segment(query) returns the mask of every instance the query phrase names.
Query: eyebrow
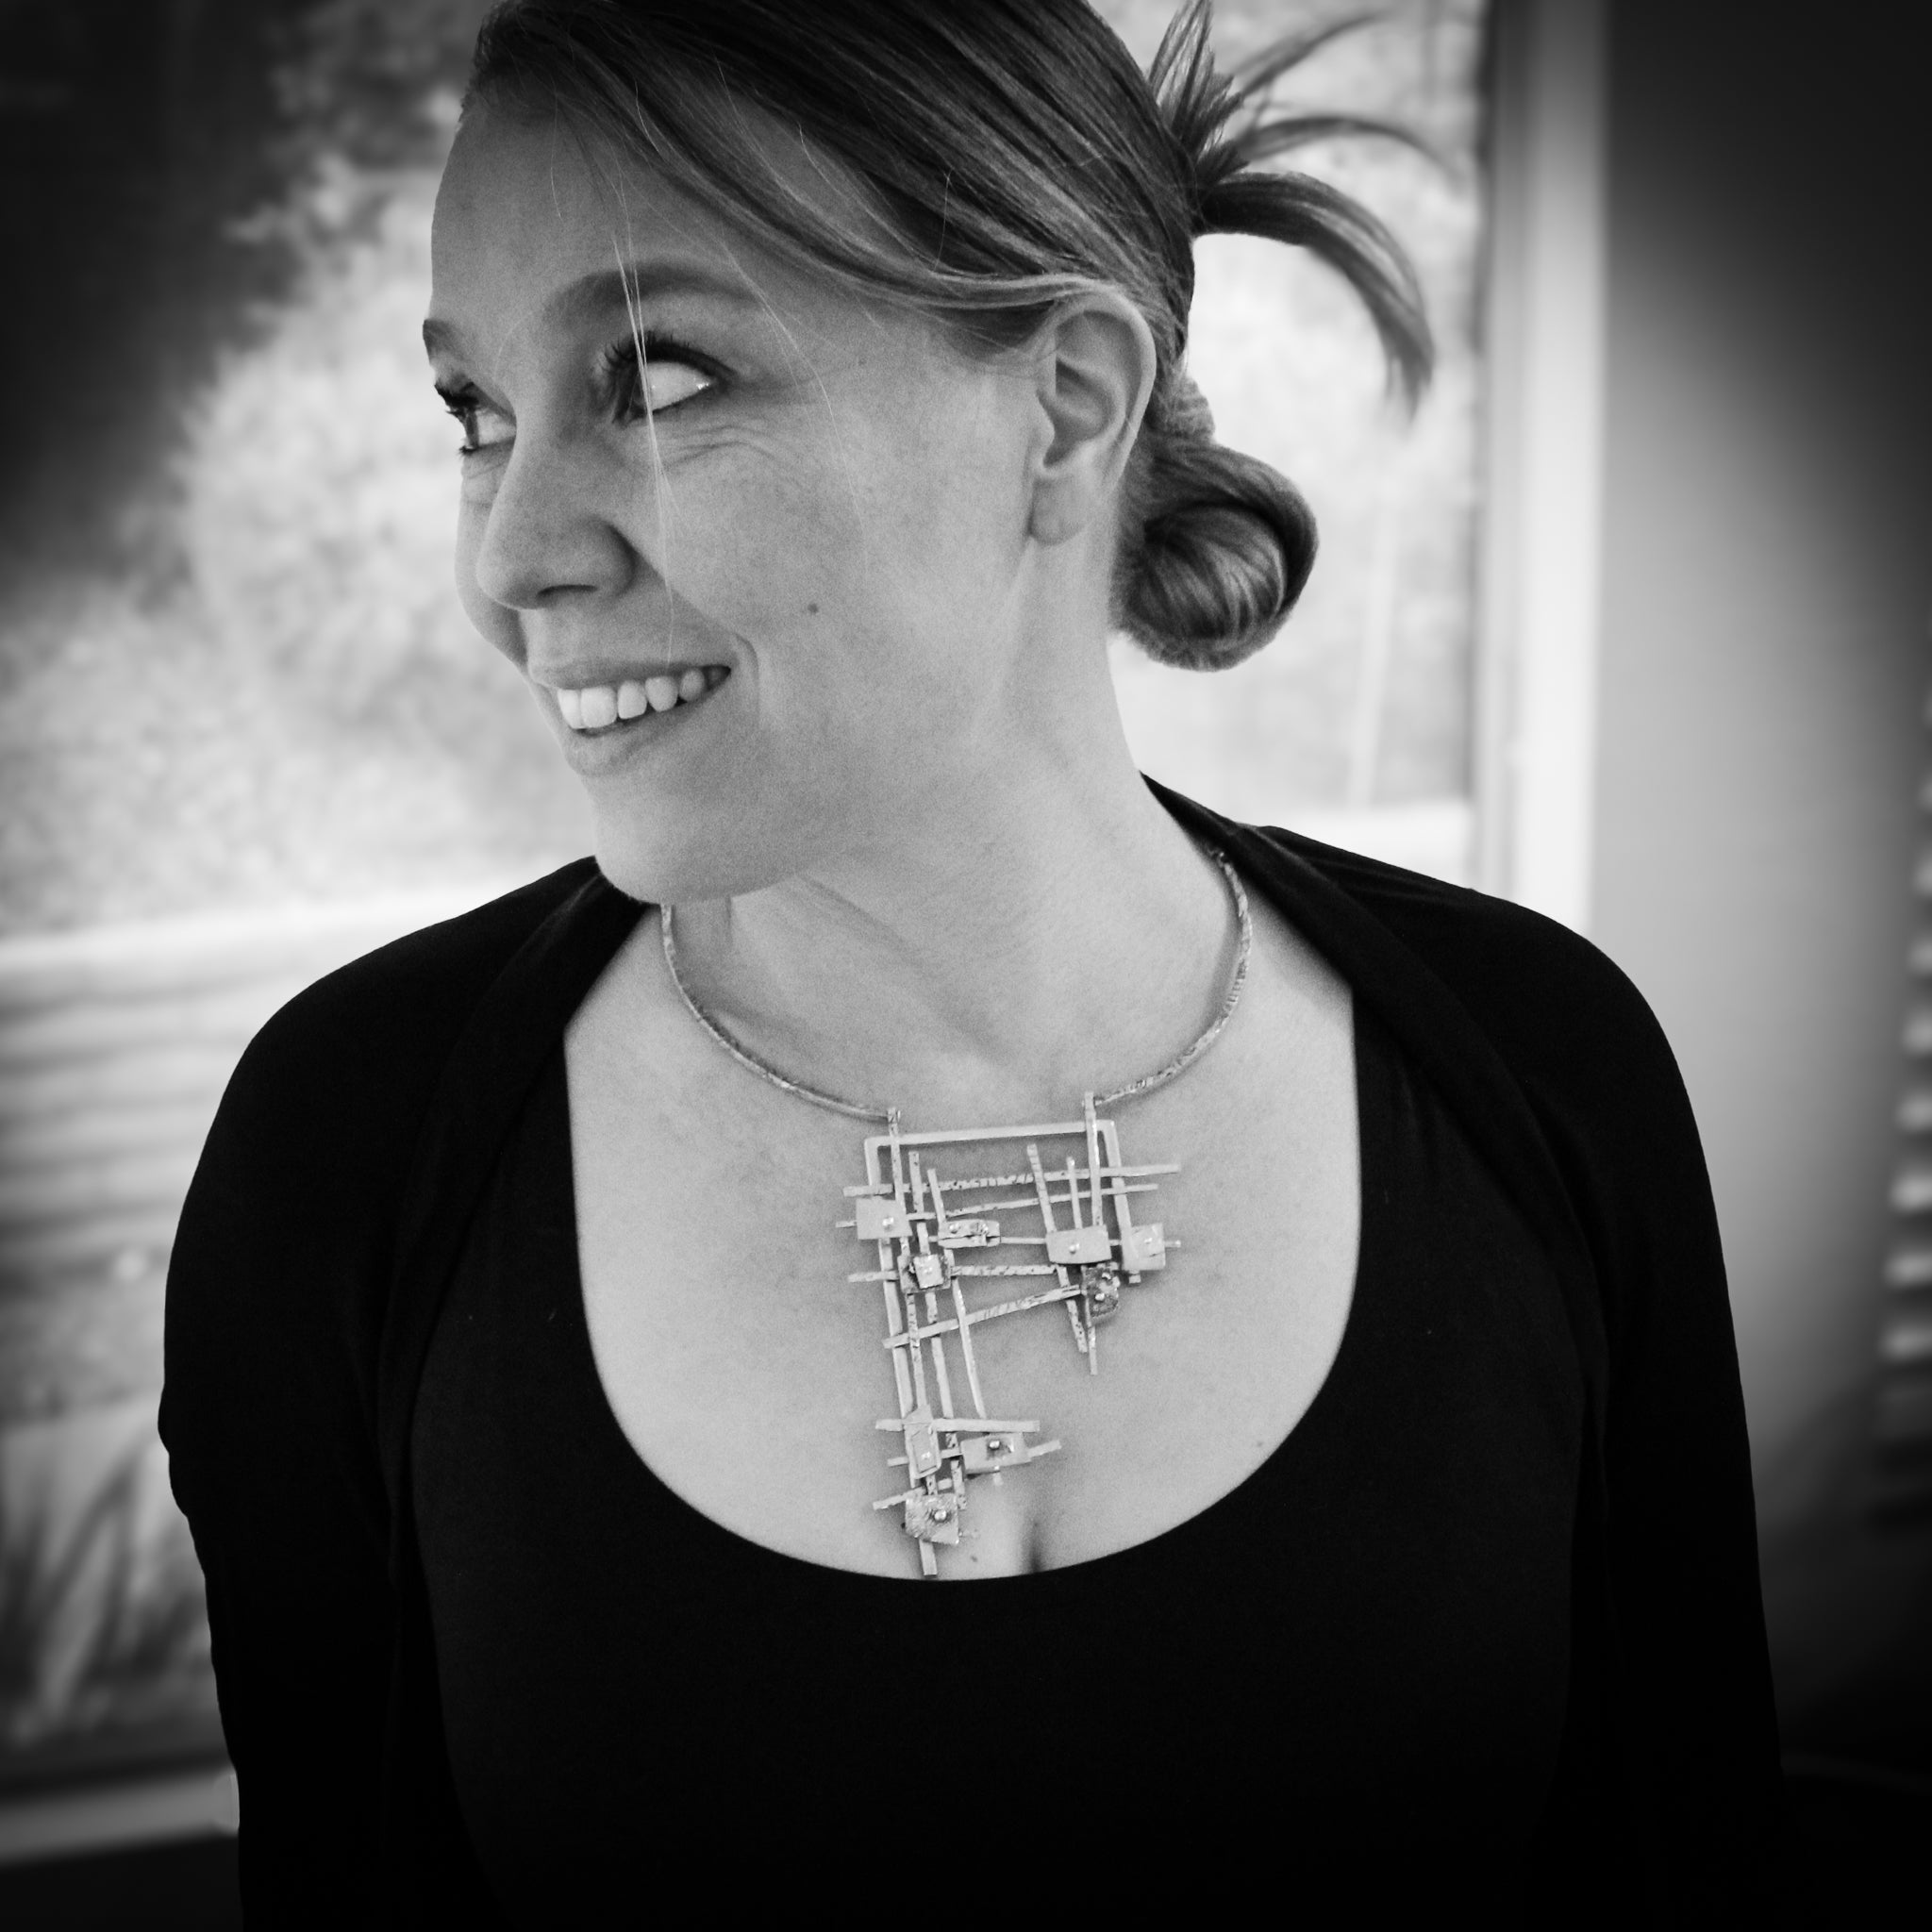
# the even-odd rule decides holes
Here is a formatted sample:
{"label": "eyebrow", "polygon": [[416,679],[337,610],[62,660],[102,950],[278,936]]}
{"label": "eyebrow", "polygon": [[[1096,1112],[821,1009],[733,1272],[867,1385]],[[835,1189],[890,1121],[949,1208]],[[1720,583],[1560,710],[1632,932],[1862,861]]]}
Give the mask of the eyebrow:
{"label": "eyebrow", "polygon": [[[587,273],[565,285],[545,302],[545,309],[556,315],[593,311],[677,293],[699,293],[741,308],[762,308],[760,298],[739,278],[702,265],[672,262],[655,265],[632,264]],[[432,315],[424,323],[423,337],[427,351],[459,353],[463,336],[456,324]]]}

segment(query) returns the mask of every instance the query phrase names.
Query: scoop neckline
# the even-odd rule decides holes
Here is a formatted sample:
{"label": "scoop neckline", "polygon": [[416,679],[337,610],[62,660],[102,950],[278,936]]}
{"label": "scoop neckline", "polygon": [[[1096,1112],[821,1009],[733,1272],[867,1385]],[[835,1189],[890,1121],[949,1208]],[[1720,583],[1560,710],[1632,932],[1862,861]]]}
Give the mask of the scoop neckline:
{"label": "scoop neckline", "polygon": [[[1383,1045],[1351,989],[1350,1031],[1357,1105],[1358,1216],[1354,1274],[1341,1335],[1324,1378],[1296,1421],[1252,1471],[1197,1512],[1146,1538],[1073,1563],[992,1576],[951,1578],[980,1590],[1093,1574],[1102,1566],[1139,1561],[1176,1538],[1211,1533],[1217,1520],[1250,1497],[1256,1486],[1279,1474],[1277,1465],[1291,1455],[1305,1455],[1340,1408],[1357,1374],[1363,1346],[1361,1315],[1364,1287],[1377,1276],[1370,1261],[1374,1229],[1368,1204],[1379,1196],[1369,1173],[1374,1158],[1379,1182],[1387,1136],[1370,1128],[1371,1111],[1381,1105],[1376,1084],[1366,1077],[1365,1043],[1381,1052]],[[695,1533],[724,1540],[744,1562],[764,1562],[800,1578],[891,1589],[935,1581],[913,1571],[895,1577],[795,1556],[744,1535],[706,1513],[662,1478],[631,1441],[614,1411],[591,1346],[578,1239],[568,1085],[560,1042],[555,1058],[564,1117],[563,1160],[572,1282],[562,1301],[570,1312],[567,1345],[573,1353],[573,1371],[586,1382],[593,1411],[597,1451],[647,1483],[689,1520]]]}

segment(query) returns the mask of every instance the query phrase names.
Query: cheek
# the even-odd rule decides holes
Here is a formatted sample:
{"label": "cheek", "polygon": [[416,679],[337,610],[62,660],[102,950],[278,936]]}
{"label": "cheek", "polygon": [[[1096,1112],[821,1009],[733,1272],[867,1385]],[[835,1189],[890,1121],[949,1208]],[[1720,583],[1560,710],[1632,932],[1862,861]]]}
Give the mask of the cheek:
{"label": "cheek", "polygon": [[869,541],[893,582],[922,602],[928,622],[948,630],[971,626],[1017,557],[1013,540],[1023,527],[1013,486],[1016,479],[1008,425],[984,391],[961,384],[941,391],[891,423],[889,436],[876,442],[863,497]]}
{"label": "cheek", "polygon": [[475,565],[487,527],[488,505],[473,503],[466,498],[459,503],[454,561],[454,575],[459,600],[472,625],[486,641],[523,670],[526,652],[517,612],[487,596],[477,583]]}
{"label": "cheek", "polygon": [[671,575],[681,591],[740,633],[756,638],[764,625],[789,625],[809,619],[810,630],[840,636],[842,669],[854,673],[875,649],[908,669],[924,643],[938,647],[963,640],[988,607],[988,591],[1000,571],[1008,515],[981,438],[959,434],[958,424],[910,417],[857,421],[847,415],[842,431],[805,459],[708,476],[699,524],[718,540],[671,554]]}

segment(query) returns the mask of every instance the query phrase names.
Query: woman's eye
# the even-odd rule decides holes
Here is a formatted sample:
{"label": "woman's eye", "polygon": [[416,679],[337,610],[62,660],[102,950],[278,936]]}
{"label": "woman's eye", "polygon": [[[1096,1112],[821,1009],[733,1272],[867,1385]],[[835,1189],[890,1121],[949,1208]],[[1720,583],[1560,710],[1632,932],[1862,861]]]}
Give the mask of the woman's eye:
{"label": "woman's eye", "polygon": [[512,429],[508,420],[474,391],[438,389],[446,410],[460,426],[463,438],[458,454],[467,457],[508,442],[511,437]]}
{"label": "woman's eye", "polygon": [[635,338],[626,338],[612,345],[604,359],[604,379],[609,384],[620,420],[633,424],[674,408],[716,387],[719,379],[698,359],[669,341],[655,340],[646,335],[641,346]]}
{"label": "woman's eye", "polygon": [[644,361],[640,384],[641,399],[653,413],[664,411],[714,386],[714,378],[690,363],[669,358],[652,358]]}

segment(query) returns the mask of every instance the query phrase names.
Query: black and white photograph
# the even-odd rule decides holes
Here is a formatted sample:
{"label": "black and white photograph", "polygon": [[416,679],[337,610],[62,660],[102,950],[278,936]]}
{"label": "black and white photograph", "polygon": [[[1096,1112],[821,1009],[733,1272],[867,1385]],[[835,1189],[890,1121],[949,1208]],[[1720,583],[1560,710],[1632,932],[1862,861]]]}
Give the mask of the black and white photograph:
{"label": "black and white photograph", "polygon": [[561,1926],[772,1911],[1357,1925],[1430,1910],[1491,1925],[1880,1927],[1913,1923],[1932,1824],[1932,406],[1915,8],[1574,0],[0,0],[0,203],[9,459],[0,470],[0,1923],[25,1927]]}

